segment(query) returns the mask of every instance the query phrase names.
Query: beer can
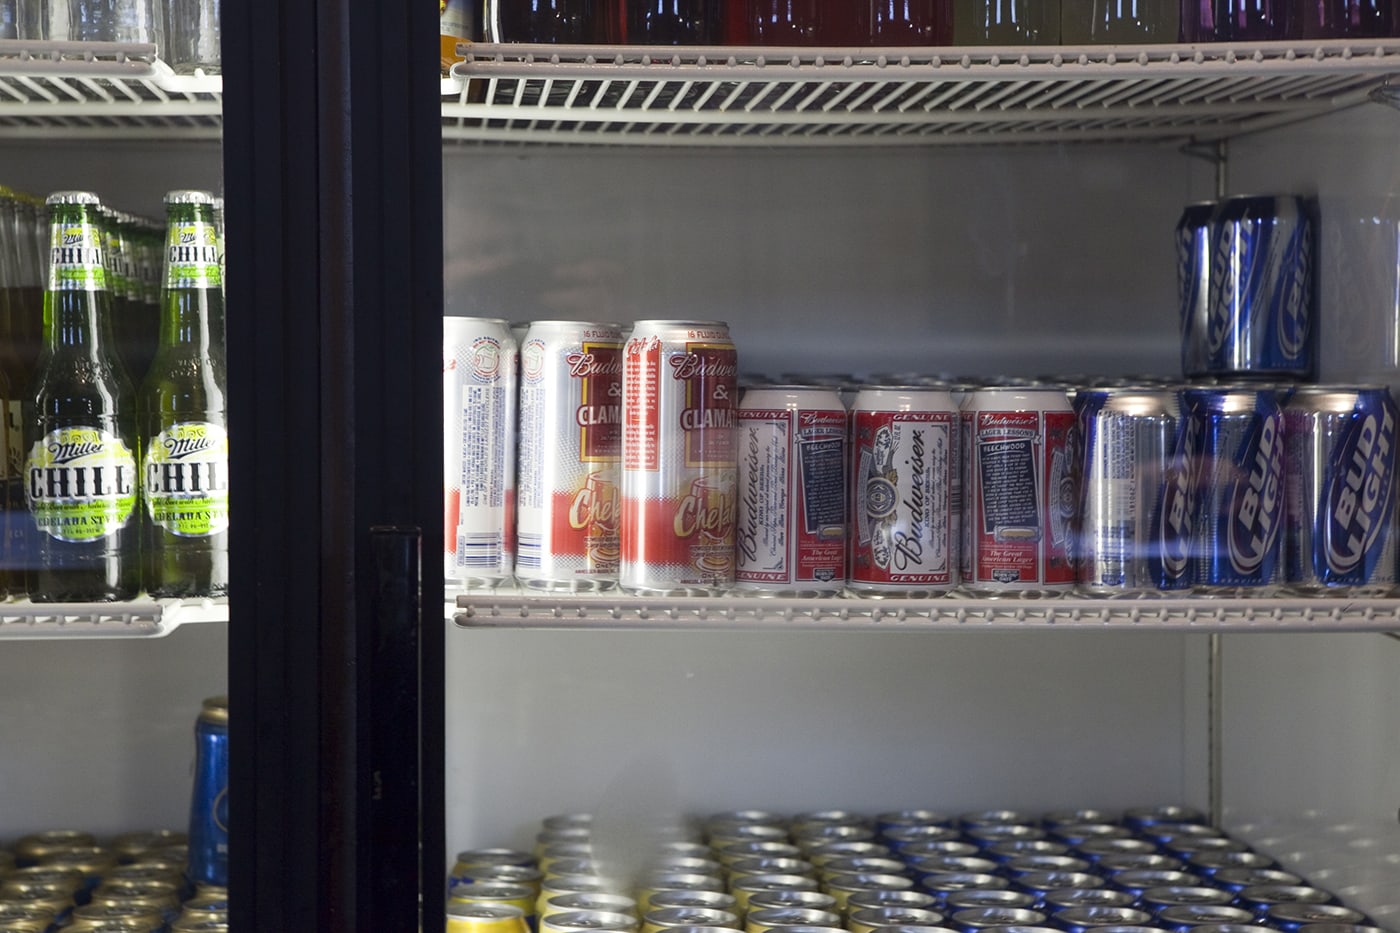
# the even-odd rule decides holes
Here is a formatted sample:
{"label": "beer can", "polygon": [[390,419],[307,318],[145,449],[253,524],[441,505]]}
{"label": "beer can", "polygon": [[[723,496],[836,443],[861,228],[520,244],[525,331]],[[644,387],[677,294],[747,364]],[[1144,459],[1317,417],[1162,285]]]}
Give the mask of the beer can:
{"label": "beer can", "polygon": [[597,875],[565,875],[561,876],[546,877],[542,880],[536,900],[536,914],[542,915],[546,904],[549,900],[560,895],[578,893],[622,893],[621,884]]}
{"label": "beer can", "polygon": [[[1208,879],[1214,879],[1222,870],[1241,869],[1248,871],[1274,869],[1278,864],[1270,857],[1253,851],[1199,851],[1190,854],[1187,860],[1190,871]],[[1297,882],[1260,881],[1261,884],[1293,883]]]}
{"label": "beer can", "polygon": [[157,933],[172,917],[166,917],[162,910],[152,906],[137,904],[114,902],[92,903],[75,908],[73,914],[74,922],[111,921],[122,921],[132,924],[132,929],[138,929],[145,933]]}
{"label": "beer can", "polygon": [[778,908],[752,909],[747,912],[744,927],[745,933],[768,933],[776,928],[796,926],[823,927],[837,929],[842,929],[842,920],[839,914],[832,911],[807,908],[789,907]]}
{"label": "beer can", "polygon": [[854,528],[850,543],[849,590],[855,596],[880,598],[937,596],[949,592],[958,582],[961,509],[960,434],[957,409],[947,391],[923,387],[867,386],[857,395],[852,412],[853,440],[851,482]]}
{"label": "beer can", "polygon": [[989,907],[1019,909],[1039,909],[1038,899],[1029,893],[1007,889],[973,889],[962,891],[957,891],[947,894],[943,901],[942,909],[949,914],[962,910]]}
{"label": "beer can", "polygon": [[1032,826],[1036,823],[1029,815],[1014,810],[1004,809],[993,809],[981,811],[972,811],[957,815],[956,824],[966,830],[991,827],[1014,826]]}
{"label": "beer can", "polygon": [[[698,874],[682,872],[655,872],[642,876],[637,883],[637,913],[643,917],[652,911],[651,897],[658,892],[679,890],[724,892],[726,883],[717,875]],[[742,900],[736,890],[736,898]]]}
{"label": "beer can", "polygon": [[929,876],[919,883],[920,889],[934,898],[933,909],[944,911],[946,906],[946,897],[954,892],[979,889],[1010,889],[1010,881],[1002,876],[979,873],[954,873]]}
{"label": "beer can", "polygon": [[877,814],[875,818],[876,829],[879,834],[884,835],[899,828],[925,826],[952,827],[952,818],[949,814],[938,811],[916,808],[894,811],[889,811]]}
{"label": "beer can", "polygon": [[1288,588],[1300,594],[1375,596],[1387,594],[1396,584],[1397,536],[1400,532],[1400,511],[1396,507],[1396,437],[1397,409],[1388,390],[1382,386],[1305,386],[1295,389],[1284,408],[1286,447],[1285,565]]}
{"label": "beer can", "polygon": [[1304,883],[1303,878],[1296,874],[1274,868],[1232,868],[1220,868],[1210,876],[1213,885],[1237,894],[1248,887],[1264,884],[1300,885]]}
{"label": "beer can", "polygon": [[756,839],[725,843],[712,849],[714,856],[722,865],[726,866],[740,860],[757,857],[778,857],[797,858],[802,856],[802,850],[788,842],[764,839]]}
{"label": "beer can", "polygon": [[1151,926],[1154,918],[1150,913],[1124,906],[1086,905],[1065,908],[1054,913],[1054,922],[1068,933],[1085,933],[1097,927],[1114,926]]}
{"label": "beer can", "polygon": [[1061,842],[1047,839],[1003,839],[975,849],[981,852],[983,856],[1004,864],[1016,858],[1028,855],[1064,855],[1070,852],[1069,846]]}
{"label": "beer can", "polygon": [[524,912],[517,906],[449,901],[446,910],[446,933],[526,933],[527,927]]}
{"label": "beer can", "polygon": [[557,913],[543,919],[541,926],[542,933],[576,933],[576,931],[612,931],[612,933],[635,933],[638,929],[638,920],[631,915],[602,911],[576,911],[567,913]]}
{"label": "beer can", "polygon": [[1207,345],[1210,316],[1210,276],[1213,257],[1212,222],[1217,206],[1213,200],[1187,204],[1176,226],[1176,246],[1179,320],[1182,337],[1181,370],[1190,377],[1206,375],[1210,372]]}
{"label": "beer can", "polygon": [[127,863],[138,861],[140,857],[151,850],[174,844],[185,844],[189,841],[186,833],[165,829],[157,829],[128,832],[115,837],[108,844],[117,854],[120,862]]}
{"label": "beer can", "polygon": [[17,864],[21,867],[38,864],[45,856],[76,846],[88,846],[96,844],[96,839],[91,833],[78,830],[56,829],[27,835],[17,840],[13,847]]}
{"label": "beer can", "polygon": [[821,844],[806,851],[805,857],[819,871],[832,861],[849,858],[889,858],[893,854],[889,846],[879,843],[866,840],[839,840]]}
{"label": "beer can", "polygon": [[1111,876],[1112,887],[1128,892],[1140,900],[1147,891],[1160,888],[1179,887],[1192,887],[1201,885],[1203,880],[1192,874],[1180,871],[1148,869],[1144,870],[1120,872]]}
{"label": "beer can", "polygon": [[1039,911],[1017,908],[984,907],[958,911],[950,916],[948,925],[965,933],[974,933],[995,928],[1013,926],[1023,927],[1042,926],[1047,923],[1047,916]]}
{"label": "beer can", "polygon": [[805,852],[834,842],[845,841],[874,841],[876,832],[870,826],[854,823],[834,823],[816,823],[793,828],[791,835],[794,843]]}
{"label": "beer can", "polygon": [[1235,894],[1236,903],[1242,908],[1253,912],[1261,917],[1266,914],[1269,908],[1277,904],[1293,903],[1304,904],[1334,904],[1338,902],[1336,897],[1326,890],[1306,885],[1261,884],[1245,888]]}
{"label": "beer can", "polygon": [[8,918],[0,915],[0,933],[49,933],[52,927],[52,915],[46,915],[39,917],[18,917]]}
{"label": "beer can", "polygon": [[728,912],[737,915],[737,900],[733,895],[726,892],[676,889],[672,890],[657,891],[651,894],[649,900],[653,910],[673,908],[696,908]]}
{"label": "beer can", "polygon": [[914,881],[905,875],[874,873],[852,873],[830,876],[824,879],[821,885],[822,889],[836,898],[836,907],[841,914],[847,913],[849,896],[857,892],[883,889],[888,890],[910,890],[914,888]]}
{"label": "beer can", "polygon": [[993,874],[1002,871],[1002,866],[993,860],[974,856],[952,855],[920,855],[907,856],[908,870],[916,879],[921,881],[931,875],[978,873]]}
{"label": "beer can", "polygon": [[[736,897],[739,916],[745,916],[750,908],[750,898],[759,893],[791,890],[796,891],[817,891],[819,887],[817,881],[808,876],[780,875],[758,875],[744,876],[733,880],[728,886],[729,892]],[[842,902],[841,897],[834,892],[827,891],[836,899],[838,908]]]}
{"label": "beer can", "polygon": [[847,411],[834,389],[798,386],[765,386],[746,389],[738,413],[736,565],[736,589],[776,596],[832,596],[844,589],[847,523],[846,474],[848,427]]}
{"label": "beer can", "polygon": [[769,856],[759,856],[731,861],[726,867],[731,878],[753,875],[776,874],[790,874],[816,877],[818,872],[814,864],[802,858]]}
{"label": "beer can", "polygon": [[450,585],[493,588],[512,576],[514,562],[515,458],[518,352],[508,323],[501,319],[444,317],[444,371],[445,581]]}
{"label": "beer can", "polygon": [[1079,590],[1091,596],[1131,596],[1157,593],[1174,588],[1175,580],[1163,567],[1160,533],[1163,485],[1176,443],[1180,417],[1180,399],[1176,392],[1152,389],[1114,388],[1081,391],[1076,398],[1083,449],[1078,566]]}
{"label": "beer can", "polygon": [[1232,906],[1228,903],[1218,904],[1197,904],[1179,904],[1160,908],[1156,914],[1157,924],[1177,933],[1189,933],[1194,929],[1205,925],[1224,924],[1234,924],[1247,925],[1256,921],[1256,917],[1248,910]]}
{"label": "beer can", "polygon": [[644,916],[641,923],[641,933],[658,933],[662,930],[678,927],[691,926],[707,926],[739,929],[739,918],[735,913],[711,908],[697,907],[672,907],[649,910]]}
{"label": "beer can", "polygon": [[581,911],[598,911],[636,915],[636,900],[628,896],[603,892],[577,892],[556,895],[547,899],[539,909],[538,913],[541,920],[553,914]]}
{"label": "beer can", "polygon": [[529,886],[485,881],[471,881],[453,886],[449,890],[449,903],[472,904],[494,906],[502,905],[518,908],[531,931],[537,929],[536,895]]}
{"label": "beer can", "polygon": [[228,847],[229,843],[228,778],[229,761],[228,738],[228,697],[219,696],[204,700],[195,728],[196,755],[194,785],[191,802],[188,835],[189,841],[186,874],[191,883],[226,886],[228,882]]}
{"label": "beer can", "polygon": [[735,576],[737,354],[726,324],[719,322],[637,321],[625,348],[623,382],[621,585],[629,591],[650,594],[712,594],[729,589]]}
{"label": "beer can", "polygon": [[871,933],[878,928],[894,926],[933,927],[942,925],[945,920],[944,915],[936,911],[920,908],[885,907],[849,910],[846,929],[853,933]]}
{"label": "beer can", "polygon": [[1247,844],[1237,839],[1221,836],[1186,834],[1178,835],[1162,840],[1161,844],[1163,849],[1171,854],[1179,856],[1189,861],[1205,853],[1247,853],[1252,851]]}
{"label": "beer can", "polygon": [[1096,888],[1057,888],[1046,891],[1041,900],[1041,909],[1053,916],[1071,908],[1108,907],[1117,908],[1132,907],[1137,900],[1127,892],[1105,887]]}
{"label": "beer can", "polygon": [[1372,922],[1364,913],[1357,909],[1335,904],[1282,903],[1271,906],[1259,920],[1259,925],[1288,933],[1295,933],[1307,926],[1315,924],[1343,924],[1368,925]]}
{"label": "beer can", "polygon": [[832,912],[836,912],[836,898],[824,892],[815,890],[802,890],[782,889],[753,893],[748,900],[748,912],[770,909],[791,908]]}
{"label": "beer can", "polygon": [[535,866],[535,858],[530,854],[506,848],[487,848],[459,852],[449,876],[449,888],[454,885],[480,879],[476,876],[481,870],[501,866]]}
{"label": "beer can", "polygon": [[1184,860],[1161,853],[1145,854],[1133,854],[1122,854],[1104,855],[1097,858],[1096,862],[1098,871],[1111,879],[1118,874],[1125,872],[1144,871],[1184,871],[1185,865]]}
{"label": "beer can", "polygon": [[1206,372],[1188,371],[1188,375],[1265,378],[1276,377],[1312,378],[1316,370],[1315,282],[1316,224],[1313,205],[1304,198],[1293,196],[1248,196],[1225,199],[1214,213],[1210,231],[1212,255],[1207,276],[1208,316],[1204,333]]}
{"label": "beer can", "polygon": [[1054,595],[1066,592],[1075,585],[1074,526],[1078,510],[1078,435],[1073,409],[1065,392],[1057,388],[982,388],[967,397],[962,408],[964,481],[963,588],[972,595],[987,597],[1014,594]]}
{"label": "beer can", "polygon": [[[1198,884],[1196,885],[1170,885],[1153,887],[1143,890],[1138,896],[1141,907],[1156,914],[1172,907],[1229,907],[1234,899],[1233,894],[1219,889]],[[1233,922],[1227,919],[1219,922]]]}
{"label": "beer can", "polygon": [[[1122,816],[1114,812],[1093,808],[1074,808],[1048,811],[1042,814],[1039,821],[1041,825],[1052,832],[1059,827],[1080,824],[1117,824]],[[1076,409],[1079,408],[1081,392],[1075,399]]]}
{"label": "beer can", "polygon": [[847,899],[847,913],[857,910],[890,908],[911,909],[935,909],[936,900],[934,896],[919,890],[909,889],[872,889],[872,890],[852,892]]}
{"label": "beer can", "polygon": [[202,918],[187,920],[181,918],[170,926],[170,933],[227,933],[231,928],[226,919]]}
{"label": "beer can", "polygon": [[1225,387],[1195,387],[1184,390],[1188,429],[1199,437],[1199,476],[1192,535],[1195,542],[1196,590],[1216,595],[1272,595],[1283,581],[1282,550],[1285,493],[1284,486],[1285,429],[1281,409],[1273,388]]}
{"label": "beer can", "polygon": [[622,330],[615,324],[544,321],[532,322],[520,348],[519,444],[517,466],[517,527],[516,578],[527,588],[566,591],[606,589],[616,584],[619,556]]}
{"label": "beer can", "polygon": [[1142,838],[1132,837],[1128,838],[1096,838],[1088,839],[1075,846],[1074,853],[1096,865],[1109,856],[1133,855],[1152,855],[1158,853],[1158,847],[1153,842]]}
{"label": "beer can", "polygon": [[1020,856],[1004,863],[1001,870],[1014,880],[1029,874],[1044,872],[1087,872],[1092,870],[1092,865],[1088,860],[1065,854],[1055,855],[1032,854]]}

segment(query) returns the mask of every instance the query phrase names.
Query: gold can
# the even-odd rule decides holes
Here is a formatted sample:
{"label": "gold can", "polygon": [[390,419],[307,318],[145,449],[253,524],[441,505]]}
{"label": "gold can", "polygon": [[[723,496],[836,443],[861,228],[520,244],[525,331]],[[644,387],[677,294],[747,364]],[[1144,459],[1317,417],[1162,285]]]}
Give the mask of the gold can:
{"label": "gold can", "polygon": [[448,902],[446,913],[446,933],[529,933],[524,912],[517,906],[505,904],[485,904],[461,902]]}
{"label": "gold can", "polygon": [[851,840],[827,843],[816,847],[808,851],[805,857],[820,870],[833,860],[851,858],[893,858],[893,853],[889,847],[880,843],[862,840]]}
{"label": "gold can", "polygon": [[761,823],[735,823],[733,824],[719,824],[711,828],[707,834],[707,838],[711,847],[717,850],[735,844],[747,842],[770,842],[789,843],[788,831],[780,826]]}
{"label": "gold can", "polygon": [[141,856],[151,851],[175,845],[186,845],[188,840],[185,833],[172,830],[158,829],[129,832],[114,837],[108,845],[117,855],[120,862],[125,863],[139,861]]}
{"label": "gold can", "polygon": [[535,929],[537,925],[536,896],[528,886],[522,885],[475,881],[454,885],[449,892],[449,903],[474,904],[493,906],[498,905],[512,906],[520,909],[530,929]]}
{"label": "gold can", "polygon": [[579,933],[579,931],[609,931],[609,933],[636,933],[638,926],[636,918],[631,915],[604,911],[576,911],[565,913],[557,913],[541,920],[539,933]]}
{"label": "gold can", "polygon": [[823,881],[823,889],[836,898],[839,911],[844,916],[847,912],[847,901],[852,894],[863,891],[880,890],[905,890],[913,888],[913,881],[906,876],[887,874],[843,874],[831,876]]}
{"label": "gold can", "polygon": [[201,919],[187,920],[180,918],[170,926],[171,933],[227,933],[230,928],[226,919]]}
{"label": "gold can", "polygon": [[56,914],[51,910],[35,905],[0,902],[0,930],[26,930],[32,928],[42,933],[50,928],[55,921]]}
{"label": "gold can", "polygon": [[55,921],[64,919],[74,906],[73,895],[53,895],[38,891],[9,893],[0,892],[0,906],[19,905],[47,913]]}
{"label": "gold can", "polygon": [[636,918],[636,900],[628,896],[604,892],[576,892],[555,895],[546,900],[538,912],[541,922],[545,917],[558,913],[566,913],[580,911],[597,911],[626,914]]}
{"label": "gold can", "polygon": [[663,930],[680,927],[703,926],[739,929],[739,917],[732,912],[706,908],[684,907],[674,907],[653,910],[645,914],[641,927],[642,933],[659,933]]}
{"label": "gold can", "polygon": [[180,911],[180,900],[176,893],[153,893],[142,895],[131,895],[99,889],[92,894],[90,904],[117,909],[128,908],[155,912],[161,916],[167,922],[177,916]]}
{"label": "gold can", "polygon": [[841,841],[874,841],[876,837],[874,830],[865,825],[841,823],[830,823],[826,824],[814,824],[792,832],[792,842],[805,851],[809,851],[823,845]]}
{"label": "gold can", "polygon": [[165,927],[166,920],[158,911],[142,908],[87,904],[74,910],[70,925],[64,928],[65,933],[96,929],[126,930],[135,933],[157,933]]}
{"label": "gold can", "polygon": [[871,933],[878,928],[892,926],[939,927],[944,921],[944,916],[936,911],[926,909],[890,906],[891,907],[855,909],[849,912],[846,929],[852,933]]}
{"label": "gold can", "polygon": [[670,853],[658,855],[648,862],[647,873],[679,873],[709,875],[719,877],[723,875],[724,867],[720,862],[711,858]]}
{"label": "gold can", "polygon": [[766,933],[778,927],[799,926],[809,926],[829,928],[841,928],[841,919],[839,915],[830,911],[793,907],[751,910],[747,913],[745,924],[745,933]]}
{"label": "gold can", "polygon": [[115,883],[159,881],[180,885],[184,880],[181,872],[164,864],[154,863],[135,862],[133,863],[121,864],[107,871],[102,877],[103,882]]}
{"label": "gold can", "polygon": [[536,900],[536,914],[540,914],[548,900],[558,895],[572,893],[603,893],[620,894],[624,893],[623,886],[614,880],[597,875],[547,877],[541,881],[540,891]]}
{"label": "gold can", "polygon": [[459,852],[449,877],[449,886],[468,881],[484,879],[480,875],[481,871],[502,867],[536,867],[536,858],[531,854],[505,848],[486,848]]}
{"label": "gold can", "polygon": [[0,916],[0,933],[47,933],[53,923],[50,919],[36,918],[18,918],[6,919]]}
{"label": "gold can", "polygon": [[83,889],[86,884],[85,875],[79,870],[71,867],[57,866],[33,865],[17,869],[7,875],[0,884],[0,898],[10,891],[21,891],[33,886],[59,894],[71,895]]}
{"label": "gold can", "polygon": [[765,857],[802,858],[802,850],[788,842],[773,840],[749,840],[747,841],[733,842],[713,850],[715,859],[726,867],[739,860]]}
{"label": "gold can", "polygon": [[666,890],[698,890],[723,892],[725,888],[724,882],[718,875],[696,874],[680,872],[660,872],[644,875],[638,882],[637,904],[638,914],[643,917],[652,910],[650,898],[656,892]]}
{"label": "gold can", "polygon": [[739,914],[744,917],[749,909],[749,898],[756,893],[785,890],[814,891],[818,890],[818,883],[813,878],[798,875],[772,874],[743,876],[733,880],[729,887],[730,893],[734,894],[738,902]]}
{"label": "gold can", "polygon": [[837,913],[835,896],[816,890],[800,890],[784,889],[754,893],[748,901],[749,912],[768,909],[793,908],[823,911]]}
{"label": "gold can", "polygon": [[75,846],[51,852],[42,857],[37,864],[43,866],[72,868],[82,872],[88,883],[94,884],[118,864],[118,858],[114,850],[103,846]]}
{"label": "gold can", "polygon": [[678,889],[676,890],[658,891],[652,894],[650,901],[653,911],[670,908],[696,908],[723,911],[738,915],[737,898],[728,892]]}
{"label": "gold can", "polygon": [[95,837],[90,833],[77,830],[51,830],[24,836],[15,843],[14,852],[20,865],[36,865],[44,856],[60,850],[76,846],[90,846],[96,843]]}
{"label": "gold can", "polygon": [[215,913],[227,913],[228,907],[228,896],[224,893],[217,893],[213,894],[198,894],[182,903],[182,911],[201,911]]}

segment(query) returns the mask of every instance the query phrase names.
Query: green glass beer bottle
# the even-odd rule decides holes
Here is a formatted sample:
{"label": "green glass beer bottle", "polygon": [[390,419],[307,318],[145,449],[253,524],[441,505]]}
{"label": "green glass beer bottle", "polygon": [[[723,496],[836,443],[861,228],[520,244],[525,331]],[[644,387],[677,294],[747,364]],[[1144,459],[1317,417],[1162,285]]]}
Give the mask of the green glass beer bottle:
{"label": "green glass beer bottle", "polygon": [[145,579],[151,596],[190,598],[227,596],[229,501],[225,389],[226,367],[222,333],[215,325],[223,321],[223,300],[218,245],[210,193],[172,190],[165,198],[168,220],[165,253],[165,280],[159,336],[155,357],[141,389],[138,404],[144,460],[143,469]]}
{"label": "green glass beer bottle", "polygon": [[87,602],[132,599],[140,590],[139,527],[136,512],[138,485],[134,395],[123,369],[113,363],[106,272],[97,215],[98,198],[87,192],[61,192],[50,195],[50,264],[43,305],[43,341],[25,417],[25,494],[33,532],[32,564],[27,575],[30,598],[37,602]]}

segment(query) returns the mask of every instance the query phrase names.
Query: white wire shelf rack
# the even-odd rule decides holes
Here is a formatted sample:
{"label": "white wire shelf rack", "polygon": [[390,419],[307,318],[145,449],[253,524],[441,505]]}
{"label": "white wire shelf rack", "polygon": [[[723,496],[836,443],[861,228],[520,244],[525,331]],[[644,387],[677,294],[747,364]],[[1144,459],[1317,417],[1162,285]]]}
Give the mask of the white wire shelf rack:
{"label": "white wire shelf rack", "polygon": [[444,85],[443,137],[451,141],[557,144],[776,147],[1152,141],[1207,142],[1281,125],[1364,102],[1400,70],[1400,39],[1363,44],[1344,41],[1255,44],[981,48],[798,49],[627,47],[479,44],[459,46],[461,56]]}
{"label": "white wire shelf rack", "polygon": [[1182,598],[1105,600],[1073,597],[978,599],[953,596],[923,600],[807,599],[741,597],[737,596],[656,598],[631,596],[614,591],[594,594],[524,594],[514,587],[457,594],[454,622],[462,628],[765,629],[981,631],[1042,629],[1225,632],[1284,632],[1400,631],[1400,599],[1236,599]]}
{"label": "white wire shelf rack", "polygon": [[144,44],[55,42],[26,40],[0,40],[0,134],[9,139],[36,138],[149,138],[220,139],[222,121],[222,77],[216,74],[177,74],[157,56],[156,46]]}
{"label": "white wire shelf rack", "polygon": [[154,638],[166,636],[182,625],[202,623],[227,623],[229,616],[227,600],[156,600],[145,599],[128,602],[67,604],[60,603],[38,604],[23,600],[0,603],[0,640],[48,640]]}

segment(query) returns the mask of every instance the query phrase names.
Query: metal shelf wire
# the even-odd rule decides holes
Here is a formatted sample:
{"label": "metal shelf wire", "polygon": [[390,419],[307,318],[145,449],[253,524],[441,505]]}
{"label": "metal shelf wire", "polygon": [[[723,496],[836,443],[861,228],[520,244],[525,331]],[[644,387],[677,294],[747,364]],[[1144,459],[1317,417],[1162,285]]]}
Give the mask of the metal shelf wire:
{"label": "metal shelf wire", "polygon": [[0,603],[0,640],[62,640],[116,638],[149,638],[164,637],[183,625],[202,623],[227,623],[229,616],[227,600],[208,600],[143,599],[135,601],[99,604],[38,604],[23,600]]}
{"label": "metal shelf wire", "polygon": [[29,40],[0,40],[0,132],[7,138],[220,139],[222,121],[222,78],[216,74],[178,74],[157,57],[155,45],[111,43],[41,42]]}
{"label": "metal shelf wire", "polygon": [[475,44],[458,48],[465,59],[451,69],[456,89],[444,82],[444,140],[557,144],[783,147],[1155,141],[1204,142],[1278,126],[1363,102],[1400,70],[1400,39],[1363,44],[1340,41],[1223,45],[1088,46],[1084,47],[835,49],[676,48]]}
{"label": "metal shelf wire", "polygon": [[803,599],[739,597],[641,598],[619,593],[533,595],[512,588],[457,595],[454,621],[462,628],[755,629],[983,631],[996,630],[1110,630],[1220,632],[1400,631],[1400,599],[1225,599],[1193,598],[1109,600],[1080,598],[976,599],[955,596],[921,600]]}

